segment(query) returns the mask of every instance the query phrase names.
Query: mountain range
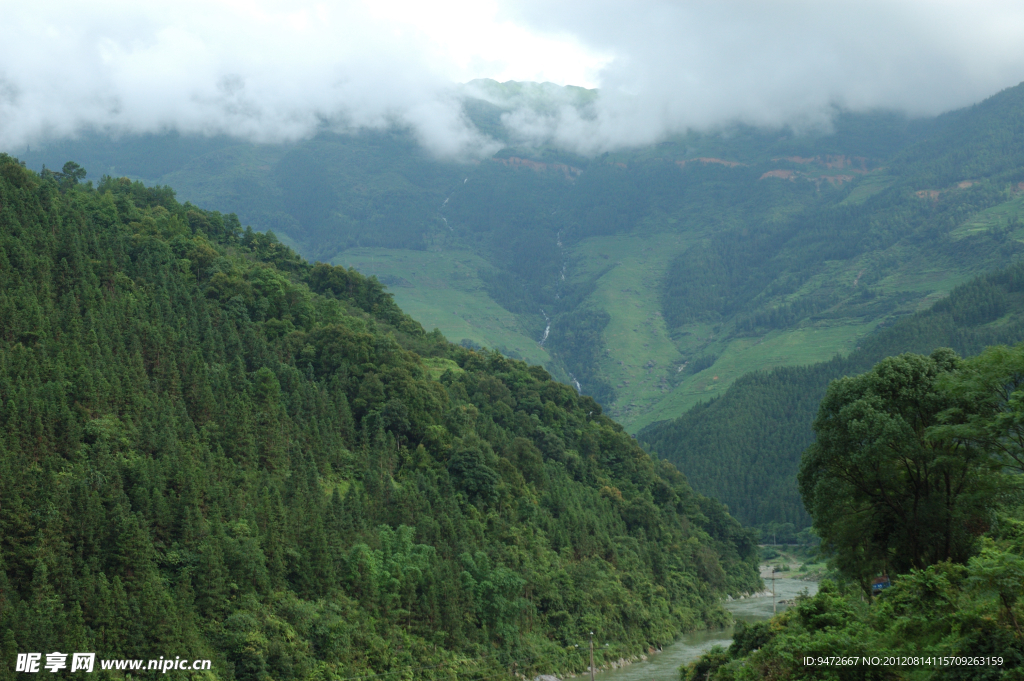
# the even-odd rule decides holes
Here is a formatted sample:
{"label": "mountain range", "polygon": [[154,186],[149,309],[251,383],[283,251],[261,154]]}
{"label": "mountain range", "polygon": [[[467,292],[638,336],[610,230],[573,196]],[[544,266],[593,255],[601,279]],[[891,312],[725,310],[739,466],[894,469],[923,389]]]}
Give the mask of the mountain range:
{"label": "mountain range", "polygon": [[[1024,206],[1024,86],[1012,87],[974,106],[932,118],[914,119],[896,113],[836,111],[831,130],[760,129],[737,125],[680,135],[656,145],[587,158],[517,140],[501,122],[516,106],[573,106],[584,116],[596,92],[550,85],[477,81],[463,88],[464,115],[505,147],[487,159],[441,160],[426,154],[407,130],[330,132],[289,144],[255,144],[230,138],[183,137],[172,133],[114,138],[96,133],[18,152],[34,168],[75,159],[94,175],[124,176],[174,188],[179,198],[229,214],[279,239],[310,259],[354,268],[383,282],[403,310],[427,327],[468,348],[486,347],[545,367],[555,378],[592,397],[631,433],[642,432],[661,456],[680,464],[698,490],[722,495],[747,523],[807,522],[793,491],[770,495],[782,505],[772,512],[764,498],[773,485],[737,484],[738,495],[725,494],[719,481],[735,464],[752,475],[770,469],[785,480],[808,437],[809,396],[789,444],[725,445],[735,421],[716,417],[738,389],[777,369],[864,358],[880,332],[946,298],[957,287],[1014,262],[1024,248],[1019,214]],[[751,465],[751,457],[788,465]],[[762,495],[757,503],[737,501],[752,494]],[[886,352],[915,348],[889,343]]]}

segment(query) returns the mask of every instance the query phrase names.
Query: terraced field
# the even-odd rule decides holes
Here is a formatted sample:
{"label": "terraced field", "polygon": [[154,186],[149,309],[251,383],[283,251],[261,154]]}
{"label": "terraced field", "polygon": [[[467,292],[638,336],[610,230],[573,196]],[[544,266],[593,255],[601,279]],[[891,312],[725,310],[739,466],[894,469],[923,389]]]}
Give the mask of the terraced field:
{"label": "terraced field", "polygon": [[1005,231],[1006,235],[1015,238],[1021,238],[1024,227],[1021,223],[1021,217],[1024,213],[1024,182],[1020,184],[1009,192],[1009,199],[1005,202],[984,210],[952,232],[951,236],[955,239],[961,239],[970,235],[1001,230]]}

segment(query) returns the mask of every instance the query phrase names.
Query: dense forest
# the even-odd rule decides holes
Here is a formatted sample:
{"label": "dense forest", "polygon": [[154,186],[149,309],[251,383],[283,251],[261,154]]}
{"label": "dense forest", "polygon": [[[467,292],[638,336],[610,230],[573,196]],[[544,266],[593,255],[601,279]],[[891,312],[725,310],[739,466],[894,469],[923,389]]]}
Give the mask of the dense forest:
{"label": "dense forest", "polygon": [[1024,338],[1024,263],[976,279],[953,290],[950,296],[919,312],[864,338],[855,353],[805,367],[788,367],[748,374],[731,386],[722,397],[701,404],[674,421],[654,424],[637,435],[646,446],[685,471],[697,490],[723,501],[737,518],[748,525],[791,524],[797,529],[810,526],[810,518],[802,505],[795,480],[802,452],[815,440],[811,425],[830,380],[865,371],[883,358],[905,352],[929,353],[937,347],[951,347],[964,356],[979,354],[987,345],[1014,344]]}
{"label": "dense forest", "polygon": [[[863,373],[833,381],[822,400],[814,424],[816,440],[803,454],[799,476],[800,491],[834,572],[813,597],[798,598],[794,606],[771,620],[739,628],[729,649],[717,648],[681,670],[684,681],[734,681],[769,678],[804,679],[1020,679],[1024,674],[1024,604],[1024,499],[1020,473],[1024,470],[1024,346],[995,346],[966,361],[946,347],[925,355],[908,353],[886,358]],[[880,575],[891,585],[877,590],[873,584]]]}
{"label": "dense forest", "polygon": [[[645,652],[684,631],[726,621],[719,599],[761,588],[754,539],[718,502],[694,492],[675,466],[649,457],[594,401],[522,362],[448,343],[403,314],[377,280],[342,267],[306,263],[272,234],[243,229],[238,218],[177,202],[173,190],[106,176],[95,187],[75,163],[37,175],[8,155],[0,155],[0,648],[5,661],[24,651],[94,651],[101,658],[210,657],[216,679],[499,678],[583,669],[585,633],[593,630],[599,664]],[[0,678],[14,678],[5,663]]]}

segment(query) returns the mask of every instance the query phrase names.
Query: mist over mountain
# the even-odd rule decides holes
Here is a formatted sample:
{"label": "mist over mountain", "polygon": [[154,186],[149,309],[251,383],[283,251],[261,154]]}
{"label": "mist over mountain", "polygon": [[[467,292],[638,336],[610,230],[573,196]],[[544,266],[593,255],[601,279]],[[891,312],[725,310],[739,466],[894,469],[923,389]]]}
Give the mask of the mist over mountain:
{"label": "mist over mountain", "polygon": [[205,135],[227,134],[255,142],[296,141],[323,131],[405,128],[434,156],[465,159],[489,157],[502,145],[471,123],[462,106],[467,88],[455,84],[482,77],[571,83],[599,91],[587,102],[518,100],[499,118],[503,133],[522,144],[547,145],[586,155],[651,144],[687,130],[709,130],[736,123],[773,128],[828,130],[839,110],[897,109],[913,116],[932,115],[968,104],[1024,78],[1024,52],[1017,34],[1024,15],[1013,3],[985,3],[968,7],[912,2],[826,6],[802,1],[775,7],[753,2],[691,4],[602,2],[598,5],[521,3],[473,6],[454,3],[421,8],[392,3],[373,5],[274,4],[246,5],[184,3],[173,10],[127,3],[67,7],[42,14],[28,5],[6,7],[0,59],[0,146],[10,151],[91,131],[116,135],[172,132]]}

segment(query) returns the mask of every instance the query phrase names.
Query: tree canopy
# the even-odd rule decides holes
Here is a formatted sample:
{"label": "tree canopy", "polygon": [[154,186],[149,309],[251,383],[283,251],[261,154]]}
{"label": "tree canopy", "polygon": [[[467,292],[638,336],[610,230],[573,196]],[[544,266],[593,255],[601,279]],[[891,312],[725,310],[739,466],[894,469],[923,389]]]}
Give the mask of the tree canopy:
{"label": "tree canopy", "polygon": [[[177,202],[172,189],[107,176],[94,186],[30,172],[10,156],[0,155],[0,650],[7,661],[18,652],[93,651],[101,658],[153,658],[169,654],[212,659],[217,678],[255,681],[348,678],[386,673],[421,678],[512,678],[515,674],[581,670],[587,662],[575,646],[591,630],[602,643],[599,660],[640,654],[686,630],[726,620],[719,599],[760,588],[754,539],[719,503],[694,493],[678,469],[651,458],[591,399],[522,362],[453,345],[403,314],[379,282],[351,270],[304,262],[272,234],[243,229],[236,217]],[[3,664],[0,679],[13,678],[12,665]]]}
{"label": "tree canopy", "polygon": [[[831,383],[814,425],[819,440],[805,452],[800,475],[801,489],[834,569],[813,597],[799,598],[794,606],[768,622],[739,627],[729,650],[716,649],[681,670],[683,680],[741,681],[764,678],[817,679],[826,671],[841,679],[1019,679],[1024,662],[1024,608],[1024,498],[1017,458],[1017,425],[1023,417],[1019,391],[1024,344],[1012,348],[995,347],[964,361],[946,348],[928,356],[905,354],[885,359],[863,374]],[[849,665],[808,665],[803,659],[836,656],[857,659]],[[872,599],[871,579],[886,572],[892,584]]]}
{"label": "tree canopy", "polygon": [[870,596],[870,581],[876,574],[891,571],[900,573],[948,560],[964,563],[973,552],[976,539],[987,529],[996,485],[992,461],[984,450],[957,438],[942,437],[931,429],[956,400],[940,384],[944,377],[957,372],[963,362],[949,349],[940,349],[927,356],[907,354],[885,359],[867,373],[834,381],[829,387],[813,426],[818,439],[805,452],[799,476],[800,490],[824,544],[836,554],[836,563],[844,573],[857,580]]}

